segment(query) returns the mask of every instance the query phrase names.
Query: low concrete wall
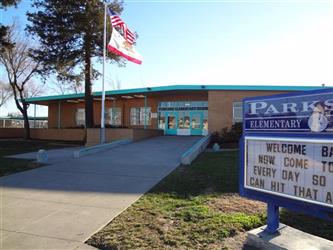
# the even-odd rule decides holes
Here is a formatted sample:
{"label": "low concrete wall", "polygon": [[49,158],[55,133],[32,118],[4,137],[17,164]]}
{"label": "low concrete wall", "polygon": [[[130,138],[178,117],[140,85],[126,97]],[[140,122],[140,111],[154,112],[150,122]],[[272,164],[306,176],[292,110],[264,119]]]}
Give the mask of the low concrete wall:
{"label": "low concrete wall", "polygon": [[108,150],[112,148],[119,147],[119,146],[128,144],[132,142],[132,140],[126,139],[124,140],[118,140],[110,143],[98,144],[93,146],[85,147],[79,149],[74,151],[73,153],[73,157],[75,158],[79,158],[83,156],[92,154]]}
{"label": "low concrete wall", "polygon": [[84,141],[85,137],[85,129],[31,129],[31,138],[33,139],[50,140],[71,141]]}
{"label": "low concrete wall", "polygon": [[[120,140],[128,139],[134,141],[142,140],[145,139],[157,136],[163,135],[163,131],[154,129],[146,129],[114,128],[107,128],[105,129],[106,137],[106,142],[110,142]],[[86,146],[88,146],[95,145],[100,143],[100,129],[98,128],[93,128],[91,129],[87,129],[87,137]]]}
{"label": "low concrete wall", "polygon": [[[106,128],[105,131],[105,137],[106,142],[108,142],[125,139],[132,139],[133,135],[133,133],[132,129],[131,129]],[[100,129],[98,128],[90,128],[88,129],[87,130],[87,135],[86,146],[90,146],[99,144],[100,142]]]}
{"label": "low concrete wall", "polygon": [[[105,129],[106,135],[106,141],[108,142],[125,139],[131,139],[132,141],[133,135],[133,129],[117,128],[107,128]],[[98,137],[99,135],[100,131],[98,128]],[[99,141],[98,142],[99,144]]]}
{"label": "low concrete wall", "polygon": [[209,134],[201,139],[197,142],[181,156],[181,163],[184,165],[189,165],[206,149],[210,141],[211,137],[211,135]]}
{"label": "low concrete wall", "polygon": [[22,128],[0,128],[0,139],[11,138],[23,138],[24,136],[24,129]]}
{"label": "low concrete wall", "polygon": [[133,136],[132,140],[135,141],[141,140],[153,137],[160,136],[164,135],[164,131],[163,130],[153,129],[133,129]]}
{"label": "low concrete wall", "polygon": [[[70,141],[84,141],[85,137],[86,129],[30,129],[31,139],[49,140]],[[110,128],[106,128],[106,142],[110,142],[120,140],[128,139],[134,141],[136,141],[163,135],[163,131],[154,129],[142,129]],[[0,138],[23,138],[24,134],[24,128],[0,128]],[[86,143],[88,146],[93,145],[99,144],[100,140],[100,128],[93,128],[91,129],[87,129],[87,139]]]}

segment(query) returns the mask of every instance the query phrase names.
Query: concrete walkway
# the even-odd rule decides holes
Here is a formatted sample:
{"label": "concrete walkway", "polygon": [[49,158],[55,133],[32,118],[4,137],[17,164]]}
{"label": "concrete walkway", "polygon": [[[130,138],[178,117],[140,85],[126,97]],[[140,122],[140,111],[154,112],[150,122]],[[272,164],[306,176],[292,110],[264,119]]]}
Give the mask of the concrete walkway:
{"label": "concrete walkway", "polygon": [[[67,148],[63,148],[57,149],[47,150],[48,160],[48,164],[51,164],[63,162],[69,160],[73,158],[73,153],[74,151],[79,149],[83,147],[65,147]],[[7,158],[22,159],[27,159],[36,160],[36,156],[37,152],[27,152],[29,153],[25,153],[7,156]]]}
{"label": "concrete walkway", "polygon": [[49,166],[0,178],[1,225],[0,238],[0,249],[87,249],[83,242],[104,226],[116,216],[133,203],[179,165],[181,155],[201,137],[169,137],[159,137],[123,146],[99,153],[76,159],[69,158],[67,148],[63,158],[54,160]]}

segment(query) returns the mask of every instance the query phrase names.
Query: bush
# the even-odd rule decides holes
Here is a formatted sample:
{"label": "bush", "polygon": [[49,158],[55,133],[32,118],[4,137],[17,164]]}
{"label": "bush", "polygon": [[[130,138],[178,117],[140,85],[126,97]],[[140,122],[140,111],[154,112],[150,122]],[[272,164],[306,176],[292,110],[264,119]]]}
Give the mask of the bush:
{"label": "bush", "polygon": [[238,143],[239,140],[242,134],[242,123],[235,123],[231,128],[230,130],[226,127],[222,129],[222,133],[221,134],[222,138],[222,142],[225,143]]}
{"label": "bush", "polygon": [[220,145],[222,145],[222,136],[217,132],[213,132],[215,133],[212,133],[210,142],[210,146],[214,145],[216,143]]}
{"label": "bush", "polygon": [[230,129],[227,127],[226,127],[221,130],[221,132],[214,132],[211,137],[211,139],[210,146],[211,146],[216,143],[218,143],[220,146],[224,144],[235,143],[237,144],[242,134],[242,123],[240,122],[241,123],[236,123],[232,125],[231,129]]}

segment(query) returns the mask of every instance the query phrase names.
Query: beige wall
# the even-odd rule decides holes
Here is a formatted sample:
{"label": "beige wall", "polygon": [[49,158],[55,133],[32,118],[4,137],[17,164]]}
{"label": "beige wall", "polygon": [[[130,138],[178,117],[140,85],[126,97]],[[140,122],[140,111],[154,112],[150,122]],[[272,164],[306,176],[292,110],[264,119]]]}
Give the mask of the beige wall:
{"label": "beige wall", "polygon": [[213,132],[220,131],[225,127],[231,127],[233,123],[233,102],[240,102],[243,98],[257,96],[271,95],[276,94],[285,93],[288,91],[208,91],[208,116],[209,132]]}

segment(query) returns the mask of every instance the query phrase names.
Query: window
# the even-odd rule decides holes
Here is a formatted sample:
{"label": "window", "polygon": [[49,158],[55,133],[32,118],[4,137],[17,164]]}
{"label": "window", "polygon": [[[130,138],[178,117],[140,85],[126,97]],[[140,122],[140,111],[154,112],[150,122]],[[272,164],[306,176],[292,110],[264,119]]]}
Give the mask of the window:
{"label": "window", "polygon": [[190,127],[190,117],[189,112],[179,112],[178,115],[179,118],[178,123],[178,127],[182,129],[189,129]]}
{"label": "window", "polygon": [[151,108],[149,107],[145,108],[143,107],[140,107],[136,108],[131,108],[130,115],[131,126],[132,125],[151,125]]}
{"label": "window", "polygon": [[106,122],[108,125],[117,126],[121,126],[121,108],[117,107],[112,107],[114,108],[109,108],[107,113],[106,116]]}
{"label": "window", "polygon": [[176,102],[160,102],[158,107],[158,111],[160,112],[165,111],[183,111],[208,110],[208,102],[206,101],[180,101]]}
{"label": "window", "polygon": [[77,110],[76,108],[75,118],[75,122],[77,126],[85,126],[85,109],[83,108],[78,108]]}
{"label": "window", "polygon": [[176,121],[176,117],[173,115],[168,115],[168,122],[167,126],[169,126],[166,128],[171,129],[175,129],[177,128]]}
{"label": "window", "polygon": [[238,122],[242,122],[243,116],[243,111],[242,102],[233,102],[233,124],[237,123]]}
{"label": "window", "polygon": [[192,129],[201,129],[200,118],[201,120],[200,115],[200,113],[194,113],[193,115],[192,113],[191,120],[192,118],[191,123]]}
{"label": "window", "polygon": [[203,111],[203,122],[202,126],[204,130],[208,131],[208,111]]}
{"label": "window", "polygon": [[159,129],[163,129],[164,131],[165,127],[165,117],[164,113],[160,113],[158,125]]}

